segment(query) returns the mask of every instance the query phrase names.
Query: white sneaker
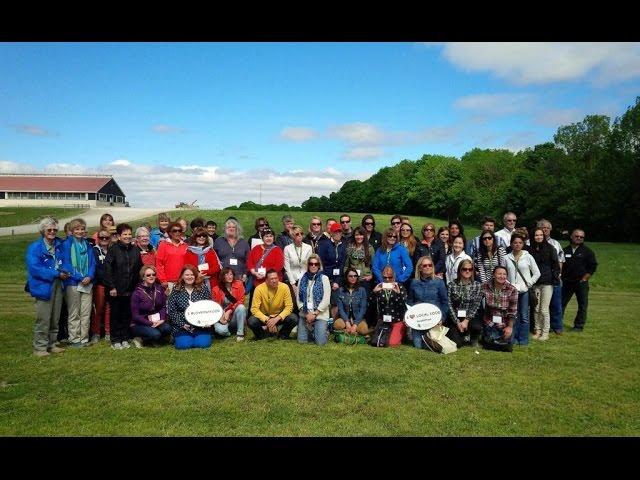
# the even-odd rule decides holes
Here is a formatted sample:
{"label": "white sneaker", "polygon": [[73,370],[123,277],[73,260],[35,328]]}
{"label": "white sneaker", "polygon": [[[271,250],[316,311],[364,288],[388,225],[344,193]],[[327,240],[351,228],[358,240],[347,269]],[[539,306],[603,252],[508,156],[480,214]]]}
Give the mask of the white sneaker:
{"label": "white sneaker", "polygon": [[91,338],[91,343],[95,344],[99,343],[100,339],[100,336],[98,335],[93,335]]}
{"label": "white sneaker", "polygon": [[141,338],[140,337],[137,337],[133,338],[133,343],[136,348],[143,348],[143,342]]}
{"label": "white sneaker", "polygon": [[117,350],[122,350],[123,348],[122,344],[119,342],[117,342],[111,345],[111,347],[112,349]]}
{"label": "white sneaker", "polygon": [[130,348],[130,345],[127,340],[123,341],[121,345],[122,347],[122,349],[126,349]]}
{"label": "white sneaker", "polygon": [[236,338],[236,342],[243,342],[245,339],[245,337],[243,336],[237,336]]}
{"label": "white sneaker", "polygon": [[542,333],[538,339],[540,341],[545,341],[549,340],[549,334],[547,333]]}

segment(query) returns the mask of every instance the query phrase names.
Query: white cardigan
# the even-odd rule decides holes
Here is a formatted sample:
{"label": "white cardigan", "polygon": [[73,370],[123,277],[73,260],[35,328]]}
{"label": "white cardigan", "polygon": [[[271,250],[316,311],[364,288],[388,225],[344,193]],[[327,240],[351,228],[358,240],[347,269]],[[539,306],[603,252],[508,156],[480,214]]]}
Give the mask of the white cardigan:
{"label": "white cardigan", "polygon": [[453,251],[446,256],[445,265],[446,263],[446,279],[448,285],[457,279],[457,274],[459,265],[463,260],[467,259],[472,261],[472,258],[463,251],[454,259],[454,255]]}
{"label": "white cardigan", "polygon": [[300,260],[298,257],[298,253],[295,247],[295,243],[287,245],[284,249],[284,266],[287,277],[290,283],[295,284],[303,276],[307,269],[307,261],[312,253],[312,247],[308,244],[302,242]]}
{"label": "white cardigan", "polygon": [[508,281],[516,287],[519,293],[523,293],[529,290],[536,282],[540,276],[540,271],[532,255],[528,252],[523,250],[520,259],[517,263],[518,268],[526,280],[526,285],[521,276],[517,271],[515,265],[515,258],[512,252],[508,254],[506,258],[508,277]]}

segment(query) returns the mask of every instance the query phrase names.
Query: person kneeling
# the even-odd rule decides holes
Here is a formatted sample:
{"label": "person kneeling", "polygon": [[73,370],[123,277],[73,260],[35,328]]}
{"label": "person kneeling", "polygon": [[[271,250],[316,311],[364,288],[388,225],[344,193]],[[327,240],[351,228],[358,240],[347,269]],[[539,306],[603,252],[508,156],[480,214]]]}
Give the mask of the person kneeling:
{"label": "person kneeling", "polygon": [[244,341],[244,328],[246,317],[246,310],[244,305],[245,293],[245,289],[241,280],[235,279],[235,272],[229,267],[224,267],[219,275],[219,284],[213,287],[212,294],[213,300],[222,306],[225,311],[221,320],[214,324],[215,334],[225,337],[229,337],[233,333],[237,334],[236,340],[239,342]]}
{"label": "person kneeling", "polygon": [[307,270],[298,283],[298,296],[299,316],[297,332],[298,342],[303,343],[313,341],[318,345],[324,345],[328,342],[327,324],[329,313],[331,290],[329,278],[321,273],[322,269],[321,258],[316,254],[311,254],[307,262]]}
{"label": "person kneeling", "polygon": [[344,331],[348,334],[365,336],[369,334],[369,328],[367,323],[364,319],[367,309],[367,293],[365,288],[359,284],[358,280],[359,276],[356,269],[350,268],[346,271],[344,286],[339,289],[337,302],[339,317],[335,320],[333,328],[337,331]]}
{"label": "person kneeling", "polygon": [[483,336],[484,348],[503,351],[512,351],[511,337],[518,304],[518,292],[515,286],[507,282],[507,269],[502,266],[496,266],[493,271],[493,278],[482,285],[482,291],[486,306],[484,315]]}
{"label": "person kneeling", "polygon": [[166,305],[166,296],[164,290],[161,285],[157,280],[157,273],[154,266],[147,265],[142,267],[140,271],[140,277],[141,281],[134,292],[131,297],[131,307],[132,317],[130,327],[131,332],[134,337],[133,342],[138,348],[142,348],[145,343],[155,343],[163,337],[167,337],[171,332],[171,328],[166,322],[167,318]]}
{"label": "person kneeling", "polygon": [[[290,290],[286,284],[279,281],[278,271],[270,268],[266,273],[266,281],[255,288],[251,306],[251,316],[248,320],[248,324],[254,334],[257,341],[277,334],[279,339],[288,339],[292,330],[297,324],[296,316],[292,315],[293,303]],[[278,325],[282,326],[278,335]]]}
{"label": "person kneeling", "polygon": [[405,332],[404,315],[407,309],[406,301],[407,299],[407,293],[405,288],[402,284],[395,281],[395,272],[391,266],[386,266],[382,271],[382,276],[383,282],[376,285],[372,291],[372,301],[375,302],[377,315],[377,323],[370,344],[377,347],[392,346],[399,346],[402,342]]}
{"label": "person kneeling", "polygon": [[168,314],[175,342],[175,349],[204,348],[209,348],[212,343],[212,338],[211,327],[205,328],[195,327],[187,322],[185,316],[185,312],[191,303],[203,300],[211,300],[211,294],[195,266],[191,265],[184,265],[181,271],[179,279],[172,290],[168,300]]}

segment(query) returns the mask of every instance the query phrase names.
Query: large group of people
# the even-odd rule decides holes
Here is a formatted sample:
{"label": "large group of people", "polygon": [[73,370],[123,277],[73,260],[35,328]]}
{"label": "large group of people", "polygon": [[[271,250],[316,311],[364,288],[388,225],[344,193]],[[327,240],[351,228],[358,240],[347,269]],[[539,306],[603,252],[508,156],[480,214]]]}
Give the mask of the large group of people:
{"label": "large group of people", "polygon": [[[35,299],[36,317],[33,343],[34,355],[42,356],[99,343],[103,334],[114,350],[172,343],[177,349],[210,348],[215,337],[235,336],[240,343],[249,328],[257,341],[268,337],[292,340],[292,331],[300,343],[326,344],[331,336],[364,340],[375,346],[397,346],[403,343],[439,352],[427,331],[409,328],[403,320],[408,308],[427,303],[440,310],[440,324],[457,349],[467,345],[511,351],[513,345],[527,345],[530,338],[546,342],[551,331],[562,335],[564,310],[575,293],[579,307],[572,331],[582,331],[586,322],[590,278],[598,267],[594,252],[584,245],[585,232],[575,228],[566,247],[551,238],[552,223],[542,218],[532,230],[516,227],[517,215],[508,211],[503,218],[504,228],[496,232],[496,220],[487,216],[480,222],[481,234],[467,241],[462,224],[456,219],[437,229],[435,224],[413,225],[408,217],[394,214],[388,227],[377,231],[374,215],[364,215],[360,226],[352,227],[350,214],[324,220],[313,215],[306,230],[289,215],[282,217],[283,231],[277,234],[265,217],[259,217],[254,224],[256,232],[247,240],[237,219],[229,216],[218,235],[216,221],[196,218],[188,225],[184,218],[171,219],[166,213],[158,214],[156,228],[146,223],[135,230],[127,223],[115,224],[112,214],[103,214],[96,232],[89,236],[84,219],[76,218],[63,227],[64,236],[58,236],[58,220],[45,216],[39,223],[40,238],[29,245],[26,256],[28,274],[27,289]],[[201,300],[212,300],[222,307],[222,317],[209,328],[190,324],[185,314],[190,305]]]}

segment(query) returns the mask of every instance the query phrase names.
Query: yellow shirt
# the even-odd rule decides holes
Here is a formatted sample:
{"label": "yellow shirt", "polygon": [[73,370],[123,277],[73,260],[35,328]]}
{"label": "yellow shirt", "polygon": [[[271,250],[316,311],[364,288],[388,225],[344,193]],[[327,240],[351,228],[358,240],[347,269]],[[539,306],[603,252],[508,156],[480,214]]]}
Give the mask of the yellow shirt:
{"label": "yellow shirt", "polygon": [[293,303],[289,288],[285,283],[279,282],[276,291],[269,288],[266,282],[261,284],[255,289],[251,308],[251,314],[266,323],[270,315],[278,315],[283,319],[292,313],[293,309]]}

